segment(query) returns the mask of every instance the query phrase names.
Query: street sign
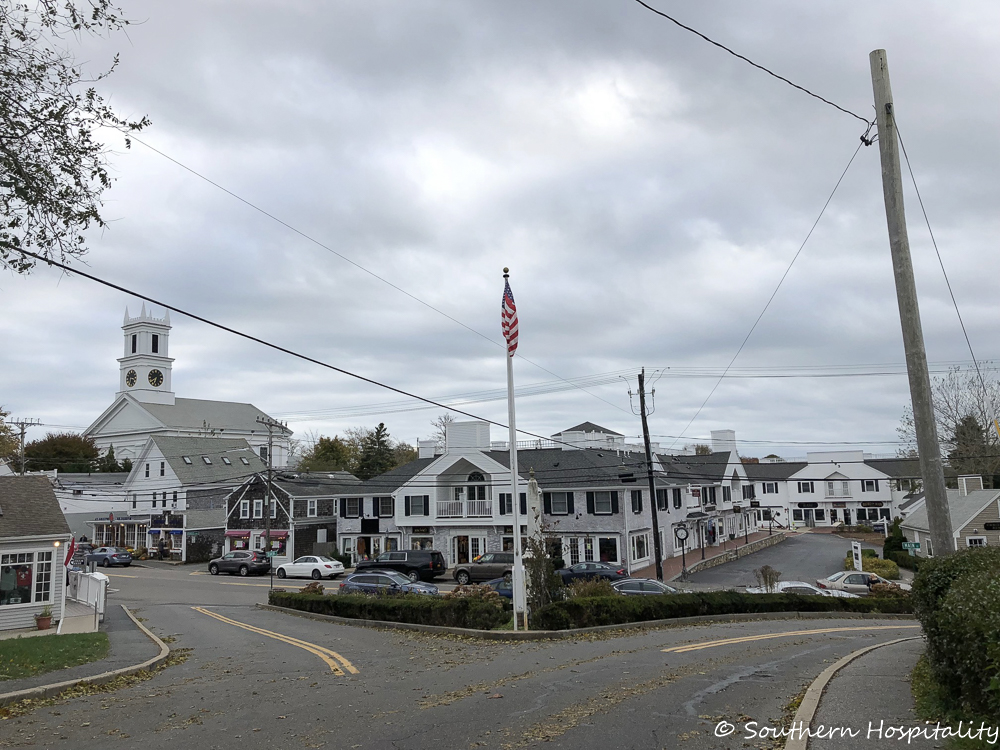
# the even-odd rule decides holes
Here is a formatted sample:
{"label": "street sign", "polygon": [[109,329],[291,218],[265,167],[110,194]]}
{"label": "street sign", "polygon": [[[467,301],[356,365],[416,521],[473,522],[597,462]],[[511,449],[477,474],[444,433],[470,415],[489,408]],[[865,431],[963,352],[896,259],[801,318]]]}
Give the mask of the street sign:
{"label": "street sign", "polygon": [[920,542],[902,542],[902,549],[920,549]]}
{"label": "street sign", "polygon": [[857,541],[852,541],[852,550],[854,569],[858,571],[863,571],[862,552],[861,543]]}
{"label": "street sign", "polygon": [[278,552],[271,550],[273,551],[268,551],[267,550],[266,555],[268,558],[272,558],[276,556]]}

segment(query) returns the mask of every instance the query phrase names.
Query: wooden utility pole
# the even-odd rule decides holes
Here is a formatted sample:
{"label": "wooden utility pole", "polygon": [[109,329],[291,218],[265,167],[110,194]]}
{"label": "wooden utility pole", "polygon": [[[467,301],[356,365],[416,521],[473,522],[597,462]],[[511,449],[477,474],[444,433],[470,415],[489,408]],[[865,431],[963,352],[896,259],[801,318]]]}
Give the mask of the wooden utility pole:
{"label": "wooden utility pole", "polygon": [[885,207],[911,397],[918,451],[934,556],[945,556],[954,552],[954,540],[932,399],[932,395],[905,219],[897,130],[885,50],[875,50],[869,54],[876,110]]}
{"label": "wooden utility pole", "polygon": [[[272,487],[273,461],[273,429],[278,428],[284,429],[285,425],[270,418],[257,417],[256,422],[265,426],[268,431],[267,458],[267,470],[266,493],[264,508],[265,520],[265,554],[269,564],[273,559],[271,547],[271,533]],[[270,581],[273,587],[273,565],[269,570]]]}
{"label": "wooden utility pole", "polygon": [[[647,475],[650,499],[653,535],[656,576],[658,581],[663,582],[662,559],[662,552],[660,540],[657,503],[653,469],[651,449],[645,401],[644,382],[644,367],[638,376],[640,411],[644,440],[647,468]],[[626,538],[626,556],[630,550],[630,540]],[[626,508],[626,513],[630,509]]]}
{"label": "wooden utility pole", "polygon": [[25,476],[25,443],[26,429],[31,426],[41,426],[40,420],[34,419],[22,419],[20,420],[9,420],[7,424],[18,427],[19,433],[20,476]]}

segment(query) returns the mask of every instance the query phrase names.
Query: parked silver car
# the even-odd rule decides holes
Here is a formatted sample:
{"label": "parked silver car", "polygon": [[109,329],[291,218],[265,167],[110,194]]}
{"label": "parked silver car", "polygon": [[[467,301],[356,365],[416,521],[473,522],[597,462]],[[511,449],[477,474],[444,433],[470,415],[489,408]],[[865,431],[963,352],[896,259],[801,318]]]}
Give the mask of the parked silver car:
{"label": "parked silver car", "polygon": [[85,563],[95,562],[102,567],[109,567],[119,565],[127,567],[131,564],[133,558],[130,552],[123,548],[103,546],[96,548],[85,556]]}

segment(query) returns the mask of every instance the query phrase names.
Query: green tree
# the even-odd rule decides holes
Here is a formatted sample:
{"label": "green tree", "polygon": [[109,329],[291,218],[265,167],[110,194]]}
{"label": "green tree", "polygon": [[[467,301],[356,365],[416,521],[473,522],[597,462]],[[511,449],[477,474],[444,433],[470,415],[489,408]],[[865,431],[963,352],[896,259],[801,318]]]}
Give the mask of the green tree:
{"label": "green tree", "polygon": [[369,432],[362,440],[355,473],[358,478],[366,480],[386,472],[393,468],[396,464],[393,450],[394,446],[389,434],[383,423],[379,423],[376,429]]}
{"label": "green tree", "polygon": [[114,449],[113,445],[110,445],[108,451],[97,460],[96,472],[119,472],[123,471],[122,465],[118,463],[115,457]]}
{"label": "green tree", "polygon": [[403,465],[417,459],[419,454],[418,450],[408,443],[402,442],[396,442],[393,447],[393,467]]}
{"label": "green tree", "polygon": [[0,406],[0,460],[15,457],[19,451],[19,440],[18,436],[10,426],[4,421],[10,414]]}
{"label": "green tree", "polygon": [[352,471],[357,459],[356,449],[338,436],[331,438],[320,436],[311,450],[305,453],[299,463],[299,469],[305,471]]}
{"label": "green tree", "polygon": [[127,134],[150,124],[146,118],[131,122],[116,115],[93,86],[113,72],[118,62],[117,56],[108,69],[90,78],[76,61],[69,46],[84,34],[103,35],[119,31],[130,23],[109,0],[37,0],[33,2],[5,2],[0,8],[0,217],[0,266],[23,274],[35,266],[36,260],[17,252],[22,249],[60,260],[84,255],[86,251],[84,233],[90,225],[107,226],[100,214],[102,193],[112,184],[107,157],[108,149],[97,137],[101,129],[110,128],[126,133],[125,147],[132,145]]}
{"label": "green tree", "polygon": [[696,444],[695,447],[695,455],[710,455],[713,453],[712,449],[709,445],[701,444]]}
{"label": "green tree", "polygon": [[27,471],[44,471],[56,469],[61,472],[80,473],[93,471],[99,458],[99,452],[92,439],[69,433],[48,433],[44,439],[32,441],[25,446],[25,462]]}

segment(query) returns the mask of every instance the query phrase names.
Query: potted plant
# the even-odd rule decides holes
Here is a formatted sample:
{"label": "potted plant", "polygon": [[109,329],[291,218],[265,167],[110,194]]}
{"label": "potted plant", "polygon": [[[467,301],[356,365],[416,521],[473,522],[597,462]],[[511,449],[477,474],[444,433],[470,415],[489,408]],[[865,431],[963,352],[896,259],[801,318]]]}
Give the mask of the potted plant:
{"label": "potted plant", "polygon": [[51,627],[52,617],[52,609],[50,605],[46,605],[39,614],[35,615],[36,625],[38,630],[46,630]]}

